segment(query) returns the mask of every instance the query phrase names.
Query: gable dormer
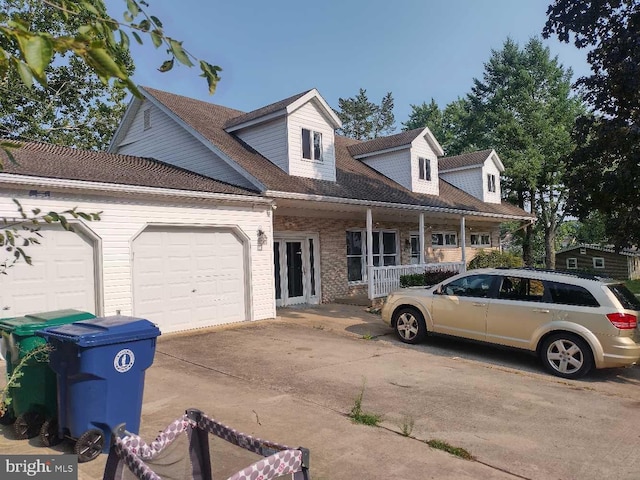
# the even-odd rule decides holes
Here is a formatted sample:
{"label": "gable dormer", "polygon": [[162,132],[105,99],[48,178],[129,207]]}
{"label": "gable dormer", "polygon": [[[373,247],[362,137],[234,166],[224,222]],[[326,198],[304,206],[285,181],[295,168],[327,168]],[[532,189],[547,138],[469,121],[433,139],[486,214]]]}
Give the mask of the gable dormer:
{"label": "gable dormer", "polygon": [[359,160],[413,192],[432,195],[439,195],[439,188],[438,157],[444,154],[442,148],[429,129],[425,127],[385,137],[380,137],[375,139],[350,146],[349,151],[354,158]]}
{"label": "gable dormer", "polygon": [[500,175],[505,169],[495,150],[485,150],[476,152],[472,152],[456,156],[440,158],[439,163],[440,177],[464,191],[485,202],[499,204],[501,203],[501,196]]}
{"label": "gable dormer", "polygon": [[315,88],[308,91],[231,119],[225,125],[225,130],[238,137],[284,171],[290,175],[332,181],[336,180],[335,149],[335,129],[341,126],[340,120]]}

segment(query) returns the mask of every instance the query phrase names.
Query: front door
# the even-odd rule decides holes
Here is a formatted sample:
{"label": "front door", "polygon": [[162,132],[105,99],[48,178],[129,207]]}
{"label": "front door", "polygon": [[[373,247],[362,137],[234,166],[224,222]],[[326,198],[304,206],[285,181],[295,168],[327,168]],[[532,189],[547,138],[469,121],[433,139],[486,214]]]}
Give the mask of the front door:
{"label": "front door", "polygon": [[274,243],[274,263],[276,302],[277,306],[293,305],[303,303],[319,303],[317,288],[317,269],[316,265],[317,249],[317,239],[311,236],[304,238],[275,238]]}

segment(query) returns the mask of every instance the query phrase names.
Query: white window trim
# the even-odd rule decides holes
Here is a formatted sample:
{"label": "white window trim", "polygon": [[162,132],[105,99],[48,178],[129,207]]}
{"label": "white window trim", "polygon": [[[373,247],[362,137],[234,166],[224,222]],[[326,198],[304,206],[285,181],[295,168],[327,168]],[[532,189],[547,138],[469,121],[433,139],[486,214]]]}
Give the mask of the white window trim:
{"label": "white window trim", "polygon": [[[566,259],[566,268],[569,269],[577,269],[577,258],[575,257],[571,257]],[[570,264],[574,263],[573,264],[573,265]]]}
{"label": "white window trim", "polygon": [[[476,248],[487,247],[491,247],[491,236],[490,232],[474,232],[469,234],[469,246]],[[487,236],[489,240],[489,242],[485,244],[485,243],[472,244],[472,236],[476,236],[480,237],[480,241],[482,241],[482,236]]]}
{"label": "white window trim", "polygon": [[431,240],[431,244],[432,248],[458,248],[459,244],[458,233],[457,231],[434,231],[430,233],[432,234],[430,235],[439,235],[439,234],[443,235],[443,240],[444,242],[445,235],[454,235],[455,237],[455,245],[449,244],[445,244],[441,245],[433,243],[433,239]]}
{"label": "white window trim", "polygon": [[491,173],[487,173],[487,178],[488,182],[487,186],[488,188],[488,192],[493,193],[497,192],[497,188],[496,175]]}
{"label": "white window trim", "polygon": [[[432,180],[431,169],[431,163],[429,158],[423,157],[418,157],[418,175],[419,179],[426,182],[430,182]],[[424,174],[424,176],[420,176],[421,167],[422,165],[422,171]]]}
{"label": "white window trim", "polygon": [[[593,257],[592,260],[593,264],[593,268],[598,269],[604,269],[605,267],[605,261],[603,257]],[[602,263],[599,267],[597,264],[596,264],[599,259]]]}
{"label": "white window trim", "polygon": [[[301,152],[300,150],[302,160],[321,163],[323,162],[323,150],[322,132],[305,127],[301,127],[300,135],[301,143],[300,142]],[[303,133],[305,129],[311,133],[309,138],[310,144],[310,156],[313,158],[304,158],[304,144]],[[320,136],[320,159],[315,158],[314,138],[316,134]]]}
{"label": "white window trim", "polygon": [[[361,264],[362,270],[362,280],[352,281],[348,281],[348,285],[352,286],[365,284],[368,282],[367,267],[367,244],[366,240],[367,234],[367,230],[355,229],[347,229],[346,232],[360,232],[362,237],[362,251],[361,255],[362,260]],[[375,229],[371,231],[374,235],[377,233],[395,233],[395,264],[399,265],[400,260],[399,233],[397,230],[389,229]],[[386,254],[382,253],[373,255],[382,257],[391,256],[391,254]],[[349,258],[348,257],[345,252],[345,258]],[[348,270],[347,272],[347,280],[348,278]],[[353,258],[356,255],[352,255]]]}

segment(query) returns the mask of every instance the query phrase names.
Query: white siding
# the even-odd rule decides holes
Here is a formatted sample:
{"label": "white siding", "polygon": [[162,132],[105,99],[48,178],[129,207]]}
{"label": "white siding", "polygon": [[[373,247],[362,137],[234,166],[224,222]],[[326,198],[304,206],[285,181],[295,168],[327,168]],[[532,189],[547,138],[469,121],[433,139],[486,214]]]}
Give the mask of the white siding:
{"label": "white siding", "polygon": [[[412,142],[411,153],[411,176],[412,180],[410,189],[414,192],[419,193],[433,195],[439,195],[438,166],[437,155],[432,149],[424,137],[418,137]],[[419,170],[418,159],[423,158],[430,160],[431,172],[431,181],[421,180],[419,177]]]}
{"label": "white siding", "polygon": [[289,167],[287,147],[287,139],[286,118],[284,116],[273,121],[247,128],[237,132],[237,136],[287,173],[289,172]]}
{"label": "white siding", "polygon": [[[116,146],[114,153],[126,154],[153,158],[232,184],[250,188],[255,188],[251,183],[166,114],[146,100],[138,110],[129,128],[120,144]],[[144,117],[147,110],[149,111],[150,128],[145,130]]]}
{"label": "white siding", "polygon": [[[500,171],[492,160],[488,158],[485,163],[482,169],[483,189],[483,200],[488,203],[493,203],[497,204],[501,203]],[[496,192],[489,192],[488,188],[487,175],[489,174],[495,175],[496,181]]]}
{"label": "white siding", "polygon": [[[405,149],[378,155],[363,158],[361,161],[382,174],[398,183],[410,191],[412,187],[411,157],[409,148]],[[417,164],[416,166],[416,177],[417,175]]]}
{"label": "white siding", "polygon": [[444,180],[479,199],[484,201],[484,189],[486,189],[485,180],[482,168],[478,167],[478,168],[469,169],[451,172],[440,173],[440,177]]}
{"label": "white siding", "polygon": [[[312,100],[288,115],[287,122],[289,153],[289,175],[332,181],[336,180],[335,160],[334,130]],[[307,160],[302,158],[302,127],[322,133],[322,161]]]}
{"label": "white siding", "polygon": [[[262,228],[270,242],[273,238],[271,219],[266,206],[230,206],[202,201],[190,203],[185,202],[132,200],[103,197],[58,194],[52,190],[50,198],[30,198],[27,192],[0,190],[0,217],[14,217],[18,214],[11,198],[18,198],[27,212],[37,207],[45,211],[53,210],[59,212],[75,207],[81,211],[90,212],[103,211],[102,220],[97,222],[86,222],[86,226],[101,239],[99,248],[102,253],[102,279],[105,315],[113,315],[119,310],[124,314],[134,314],[132,300],[132,271],[131,248],[134,237],[150,224],[225,227],[238,227],[249,239],[250,251],[249,258],[251,310],[254,320],[275,317],[275,305],[273,255],[271,243],[259,248],[256,241],[258,228]],[[30,247],[30,254],[37,258],[38,246]],[[0,276],[0,288],[3,280]],[[5,259],[0,256],[0,263]]]}

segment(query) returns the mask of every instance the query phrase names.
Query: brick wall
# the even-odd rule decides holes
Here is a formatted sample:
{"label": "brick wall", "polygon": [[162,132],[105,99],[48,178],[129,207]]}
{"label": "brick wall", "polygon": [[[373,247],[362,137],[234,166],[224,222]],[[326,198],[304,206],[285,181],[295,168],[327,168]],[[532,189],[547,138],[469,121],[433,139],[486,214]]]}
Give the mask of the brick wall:
{"label": "brick wall", "polygon": [[[330,302],[336,298],[357,295],[367,295],[367,284],[349,285],[347,278],[346,241],[346,231],[354,229],[366,229],[366,221],[363,214],[363,221],[322,218],[315,218],[284,216],[276,214],[274,218],[274,233],[285,232],[296,232],[317,233],[319,238],[320,264],[322,303]],[[459,232],[459,223],[451,224],[437,224],[429,223],[429,228],[425,228],[425,245],[427,245],[425,256],[427,262],[450,262],[461,261],[461,247],[431,248],[431,231],[447,230]],[[410,264],[410,249],[406,249],[406,241],[410,240],[411,233],[419,231],[417,219],[415,223],[385,222],[376,222],[375,229],[394,230],[399,233],[399,244],[401,264]],[[467,241],[466,258],[467,262],[473,258],[477,250],[469,246],[470,236],[467,230]],[[491,232],[493,249],[499,245],[499,232],[496,225]]]}

